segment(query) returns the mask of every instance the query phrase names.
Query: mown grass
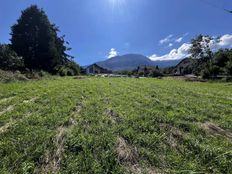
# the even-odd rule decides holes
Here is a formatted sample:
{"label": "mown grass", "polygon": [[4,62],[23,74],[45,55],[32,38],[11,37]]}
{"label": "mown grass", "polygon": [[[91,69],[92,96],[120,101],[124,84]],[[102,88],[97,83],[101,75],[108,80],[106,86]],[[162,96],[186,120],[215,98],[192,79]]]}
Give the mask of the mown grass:
{"label": "mown grass", "polygon": [[69,77],[46,80],[0,84],[0,173],[124,173],[231,173],[232,167],[232,83],[210,83],[188,82],[179,80],[167,79],[160,80],[156,79],[104,78],[92,78],[76,79]]}

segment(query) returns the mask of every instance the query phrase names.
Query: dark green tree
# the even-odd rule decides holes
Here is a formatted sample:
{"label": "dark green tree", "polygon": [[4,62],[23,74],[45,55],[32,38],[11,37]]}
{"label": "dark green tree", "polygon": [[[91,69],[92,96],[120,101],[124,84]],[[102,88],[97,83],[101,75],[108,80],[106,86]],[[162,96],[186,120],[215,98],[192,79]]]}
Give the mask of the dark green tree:
{"label": "dark green tree", "polygon": [[28,8],[22,12],[21,17],[18,19],[16,24],[12,26],[12,34],[11,32],[12,37],[11,41],[12,43],[12,47],[18,55],[23,57],[26,68],[32,69],[45,70],[54,73],[56,69],[56,67],[62,65],[66,63],[70,57],[65,53],[69,49],[65,45],[64,36],[60,37],[58,35],[59,29],[53,24],[51,24],[47,16],[43,10],[38,8],[36,5],[33,5]]}
{"label": "dark green tree", "polygon": [[149,73],[149,71],[146,65],[144,68],[144,76],[147,77],[148,77]]}
{"label": "dark green tree", "polygon": [[221,49],[215,53],[213,57],[214,57],[213,62],[214,65],[221,67],[225,67],[226,64],[229,60],[229,56],[232,52],[228,49]]}
{"label": "dark green tree", "polygon": [[225,67],[225,71],[227,75],[232,76],[232,59],[230,59],[227,63]]}

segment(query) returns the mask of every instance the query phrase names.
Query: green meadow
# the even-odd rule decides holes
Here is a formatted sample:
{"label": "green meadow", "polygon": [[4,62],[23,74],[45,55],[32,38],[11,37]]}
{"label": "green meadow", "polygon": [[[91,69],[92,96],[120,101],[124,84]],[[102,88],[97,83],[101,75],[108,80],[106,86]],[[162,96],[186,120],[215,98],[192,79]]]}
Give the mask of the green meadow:
{"label": "green meadow", "polygon": [[105,78],[85,77],[81,78],[65,77],[54,77],[56,78],[22,82],[16,82],[5,84],[0,84],[0,174],[27,173],[96,173],[100,174],[107,173],[146,173],[150,174],[157,173],[232,173],[232,83],[188,82],[169,78],[159,79],[146,78],[142,79],[124,78]]}

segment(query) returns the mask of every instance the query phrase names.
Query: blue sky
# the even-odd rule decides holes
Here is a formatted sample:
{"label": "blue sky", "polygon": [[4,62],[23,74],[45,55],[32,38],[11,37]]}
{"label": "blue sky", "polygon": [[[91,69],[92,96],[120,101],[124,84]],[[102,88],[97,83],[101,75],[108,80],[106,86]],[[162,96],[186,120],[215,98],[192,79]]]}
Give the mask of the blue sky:
{"label": "blue sky", "polygon": [[174,58],[180,54],[185,53],[191,38],[199,34],[206,34],[214,36],[225,36],[222,45],[226,43],[230,48],[232,44],[232,15],[223,10],[225,8],[232,10],[232,0],[19,0],[0,0],[0,43],[8,43],[10,38],[10,28],[16,21],[19,17],[22,10],[32,4],[36,4],[45,10],[51,22],[59,26],[62,34],[66,34],[66,39],[70,44],[71,49],[70,54],[74,56],[76,61],[82,65],[90,64],[97,61],[106,59],[115,55],[120,55],[128,53],[139,53],[146,56],[150,56],[153,60]]}

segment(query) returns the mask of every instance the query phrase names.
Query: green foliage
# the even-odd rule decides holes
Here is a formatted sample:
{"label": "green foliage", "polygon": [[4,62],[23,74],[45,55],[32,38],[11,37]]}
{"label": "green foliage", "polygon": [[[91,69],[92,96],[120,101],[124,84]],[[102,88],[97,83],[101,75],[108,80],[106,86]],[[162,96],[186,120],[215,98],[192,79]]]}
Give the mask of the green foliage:
{"label": "green foliage", "polygon": [[164,74],[168,75],[172,75],[174,72],[175,67],[168,67],[161,69],[161,72]]}
{"label": "green foliage", "polygon": [[75,76],[80,74],[80,68],[78,64],[77,64],[73,61],[67,61],[64,65],[60,65],[55,68],[55,69],[58,75],[59,74],[61,76]]}
{"label": "green foliage", "polygon": [[232,57],[232,50],[226,49],[221,49],[215,53],[213,57],[213,64],[218,66],[219,67],[225,67],[226,63],[229,61],[230,57]]}
{"label": "green foliage", "polygon": [[204,68],[201,72],[201,77],[204,79],[209,79],[211,75],[211,73],[209,69],[210,68]]}
{"label": "green foliage", "polygon": [[0,69],[5,70],[18,70],[23,69],[24,65],[24,63],[22,57],[20,57],[11,49],[9,45],[4,44],[0,44]]}
{"label": "green foliage", "polygon": [[226,74],[232,76],[232,56],[229,61],[227,63],[225,67],[225,70]]}
{"label": "green foliage", "polygon": [[154,69],[156,70],[153,70],[149,76],[154,77],[162,77],[163,75],[158,69]]}

